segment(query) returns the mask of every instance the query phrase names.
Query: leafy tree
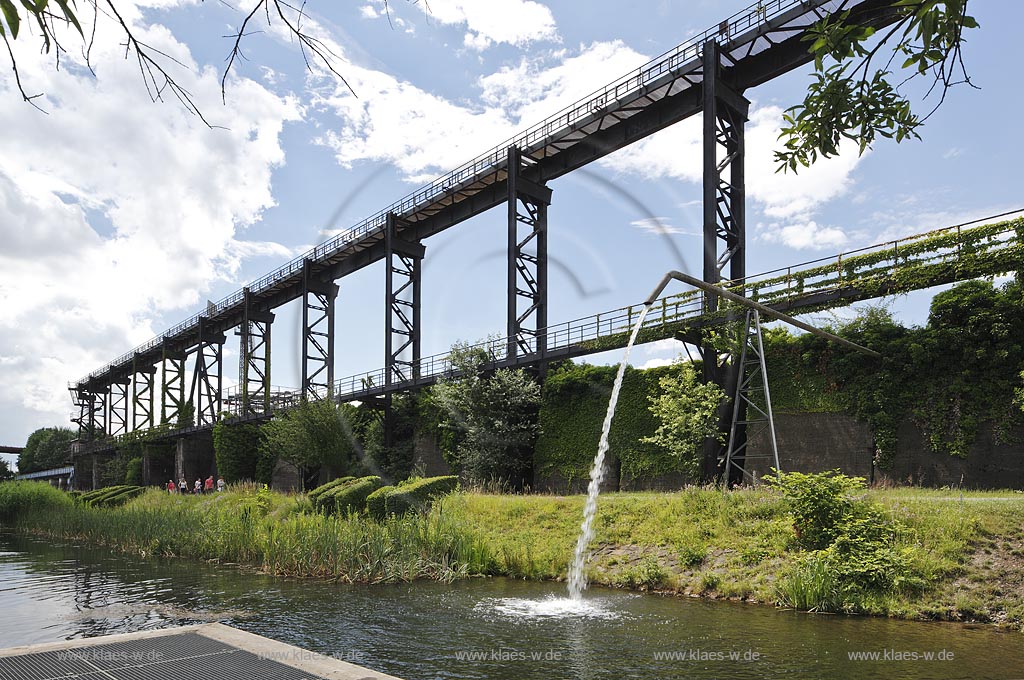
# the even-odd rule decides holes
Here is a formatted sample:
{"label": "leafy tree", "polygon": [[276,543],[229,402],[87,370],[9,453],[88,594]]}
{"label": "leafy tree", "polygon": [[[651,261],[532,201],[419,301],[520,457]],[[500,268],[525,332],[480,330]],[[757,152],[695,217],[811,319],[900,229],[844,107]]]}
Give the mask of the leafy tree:
{"label": "leafy tree", "polygon": [[[814,57],[814,73],[803,102],[787,110],[782,131],[783,150],[774,153],[779,169],[797,171],[800,166],[810,166],[819,156],[827,158],[838,154],[840,142],[845,138],[857,142],[861,154],[871,146],[877,136],[902,141],[919,137],[918,129],[942,104],[949,89],[958,84],[972,85],[961,54],[964,30],[978,27],[977,21],[966,13],[967,0],[897,0],[891,4],[899,18],[879,36],[874,28],[851,21],[851,11],[828,16],[810,29],[805,39],[811,42],[810,51]],[[930,80],[925,97],[934,95],[938,100],[923,118],[914,113],[910,100],[902,91],[910,81]],[[900,64],[899,82],[893,85],[895,75],[891,69],[894,62]]]}
{"label": "leafy tree", "polygon": [[15,474],[11,469],[6,459],[0,457],[0,482],[9,480],[14,478]]}
{"label": "leafy tree", "polygon": [[[28,30],[43,52],[54,55],[55,65],[59,66],[61,55],[66,53],[65,45],[79,42],[87,66],[91,68],[90,58],[95,34],[94,26],[101,14],[110,18],[118,25],[124,36],[125,57],[137,61],[143,84],[153,101],[176,100],[208,124],[190,92],[178,83],[167,69],[182,66],[182,61],[145,43],[128,23],[118,7],[121,3],[114,0],[84,0],[92,20],[83,27],[75,0],[0,0],[0,37],[5,43],[17,85],[24,101],[32,103],[41,94],[29,95],[21,79],[11,41],[16,40]],[[281,25],[298,43],[307,67],[312,70],[311,60],[319,62],[344,83],[349,85],[333,65],[337,55],[319,38],[307,32],[303,25],[308,18],[304,3],[296,5],[284,0],[250,0],[247,6],[240,9],[241,21],[236,32],[227,36],[233,42],[221,80],[222,98],[225,94],[228,76],[236,61],[245,58],[240,48],[244,37],[258,31],[256,27],[262,20],[268,29]]]}
{"label": "leafy tree", "polygon": [[474,482],[506,484],[521,489],[530,473],[533,446],[539,431],[537,416],[541,400],[541,387],[521,369],[498,369],[488,376],[483,375],[482,368],[489,358],[487,352],[479,346],[472,347],[464,343],[456,343],[451,349],[453,376],[440,381],[430,389],[430,397],[441,410],[441,428],[454,434],[445,453],[450,463]]}
{"label": "leafy tree", "polygon": [[357,416],[355,407],[345,404],[337,406],[330,400],[307,401],[262,425],[263,440],[261,447],[265,458],[278,458],[294,466],[299,470],[305,484],[307,475],[323,465],[328,465],[336,471],[345,471],[359,458],[359,448],[352,431],[352,424]]}
{"label": "leafy tree", "polygon": [[721,437],[717,427],[718,409],[725,397],[724,391],[716,383],[703,383],[691,363],[678,360],[673,364],[674,369],[671,374],[662,377],[659,381],[660,392],[649,397],[650,411],[661,421],[654,435],[643,440],[660,446],[679,461],[679,467],[692,478],[699,477],[702,464],[702,445],[708,437]]}
{"label": "leafy tree", "polygon": [[77,438],[77,434],[74,430],[64,427],[50,427],[37,429],[29,436],[24,449],[19,456],[18,467],[20,473],[27,473],[62,467],[69,465],[71,460],[71,442]]}

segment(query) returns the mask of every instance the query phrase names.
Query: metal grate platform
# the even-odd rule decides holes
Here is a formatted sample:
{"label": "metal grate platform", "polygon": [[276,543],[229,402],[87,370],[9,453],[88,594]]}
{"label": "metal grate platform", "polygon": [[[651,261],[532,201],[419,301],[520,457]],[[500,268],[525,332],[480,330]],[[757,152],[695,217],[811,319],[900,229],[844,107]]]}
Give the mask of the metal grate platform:
{"label": "metal grate platform", "polygon": [[207,625],[81,640],[0,651],[0,680],[248,680],[255,677],[264,680],[389,680],[389,676],[218,624]]}

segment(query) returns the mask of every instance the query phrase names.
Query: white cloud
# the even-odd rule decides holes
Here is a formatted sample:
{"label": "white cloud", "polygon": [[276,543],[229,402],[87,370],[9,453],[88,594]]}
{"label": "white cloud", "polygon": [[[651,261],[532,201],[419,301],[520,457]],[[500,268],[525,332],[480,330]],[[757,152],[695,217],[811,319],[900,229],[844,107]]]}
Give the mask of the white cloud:
{"label": "white cloud", "polygon": [[[317,95],[316,106],[332,111],[340,121],[318,140],[333,149],[339,163],[346,167],[365,159],[393,163],[412,182],[428,181],[503,142],[526,125],[535,123],[604,84],[609,72],[626,71],[644,61],[643,56],[617,42],[581,46],[571,57],[564,49],[545,58],[527,60],[480,79],[482,106],[455,103],[387,74],[346,62],[344,68],[346,78],[360,95],[358,99],[331,81],[331,90]],[[545,67],[549,59],[558,60],[555,66]],[[608,64],[612,71],[601,70]]]}
{"label": "white cloud", "polygon": [[502,43],[523,47],[538,41],[558,41],[558,36],[555,19],[548,7],[532,0],[488,0],[484,2],[477,0],[430,0],[428,7],[429,17],[445,24],[466,24],[467,30],[463,43],[473,50],[483,50],[495,43]]}
{"label": "white cloud", "polygon": [[179,2],[151,1],[118,5],[124,17],[137,26],[138,38],[182,61],[186,67],[174,72],[219,129],[210,129],[175,103],[153,104],[147,97],[136,66],[124,57],[118,30],[102,14],[92,54],[95,76],[76,66],[74,53],[64,55],[60,72],[27,41],[19,41],[17,54],[23,79],[47,96],[39,101],[47,116],[20,102],[9,74],[0,74],[0,116],[17,135],[6,135],[0,150],[0,284],[0,356],[18,357],[21,361],[0,363],[7,405],[41,412],[49,422],[64,421],[69,411],[66,384],[164,329],[153,326],[159,314],[197,305],[216,281],[233,280],[244,257],[280,253],[279,246],[240,239],[240,232],[274,203],[270,185],[272,169],[285,161],[279,137],[285,121],[298,119],[301,112],[295,101],[278,97],[251,80],[232,79],[233,105],[221,107],[218,73],[195,65],[188,50],[161,25],[144,25],[138,6],[166,7]]}
{"label": "white cloud", "polygon": [[376,9],[371,5],[365,5],[360,8],[361,16],[365,18],[372,19],[379,17],[380,15]]}
{"label": "white cloud", "polygon": [[767,242],[780,243],[795,249],[810,249],[817,250],[842,248],[850,241],[849,236],[842,230],[834,227],[822,226],[813,221],[802,223],[791,223],[783,225],[778,223],[765,224],[758,224],[756,228],[758,240]]}
{"label": "white cloud", "polygon": [[641,370],[645,370],[653,368],[673,365],[674,360],[670,358],[653,358],[636,367]]}
{"label": "white cloud", "polygon": [[664,217],[652,217],[650,218],[644,218],[630,222],[630,226],[641,230],[651,234],[660,235],[688,234],[692,235],[697,233],[677,226],[672,224],[670,218]]}
{"label": "white cloud", "polygon": [[[840,156],[823,160],[797,173],[776,173],[773,151],[778,148],[777,140],[781,127],[782,109],[776,106],[756,107],[752,108],[746,130],[746,186],[748,198],[758,204],[765,215],[779,221],[763,231],[767,239],[803,248],[824,248],[843,242],[848,237],[837,228],[819,226],[812,219],[818,207],[848,191],[853,182],[852,175],[860,160],[855,144],[842,144]],[[615,153],[603,160],[602,164],[619,171],[651,179],[668,177],[696,183],[702,182],[702,122],[700,116],[695,116]]]}

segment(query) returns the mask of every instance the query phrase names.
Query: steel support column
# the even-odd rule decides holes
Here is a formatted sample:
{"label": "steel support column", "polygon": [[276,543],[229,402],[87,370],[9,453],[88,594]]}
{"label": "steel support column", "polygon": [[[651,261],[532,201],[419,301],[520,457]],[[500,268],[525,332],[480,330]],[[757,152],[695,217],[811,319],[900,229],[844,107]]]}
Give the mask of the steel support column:
{"label": "steel support column", "polygon": [[207,425],[215,423],[221,408],[221,392],[223,373],[223,346],[226,340],[225,336],[210,329],[208,318],[200,316],[198,326],[198,342],[194,349],[195,358],[190,395],[191,402],[195,409],[195,425]]}
{"label": "steel support column", "polygon": [[508,232],[507,295],[507,357],[511,359],[520,355],[536,354],[541,357],[546,351],[547,307],[547,209],[551,201],[552,189],[525,178],[522,172],[535,162],[528,157],[524,157],[517,147],[511,145],[508,150]]}
{"label": "steel support column", "polygon": [[128,396],[130,380],[127,376],[118,376],[110,385],[108,434],[114,436],[125,434],[128,430],[128,410],[129,396]]}
{"label": "steel support column", "polygon": [[270,411],[271,347],[271,328],[275,315],[255,302],[249,289],[245,288],[243,292],[244,300],[243,319],[238,332],[240,337],[239,366],[239,382],[241,389],[241,415],[246,416],[263,414]]}
{"label": "steel support column", "polygon": [[132,431],[152,428],[155,424],[154,398],[156,366],[141,362],[137,356],[133,361],[132,374],[131,378],[132,386],[133,417],[132,422]]}
{"label": "steel support column", "polygon": [[385,237],[386,293],[385,370],[385,382],[386,386],[413,381],[419,377],[419,370],[421,337],[421,265],[425,250],[424,245],[403,240],[399,234],[401,223],[395,215],[388,213]]}
{"label": "steel support column", "polygon": [[302,317],[303,339],[302,372],[302,399],[307,400],[328,397],[333,393],[334,353],[334,340],[335,332],[334,307],[339,288],[335,283],[317,277],[312,261],[306,259],[303,265],[303,308]]}
{"label": "steel support column", "polygon": [[[717,283],[727,276],[729,280],[739,281],[745,278],[745,215],[744,130],[749,102],[721,78],[722,56],[716,43],[711,41],[704,43],[702,59],[703,83],[703,281]],[[730,361],[709,340],[701,348],[705,381],[717,383],[729,395],[736,382],[735,361]],[[718,478],[721,473],[722,445],[714,439],[707,439],[704,447],[702,477],[705,482]],[[732,403],[723,403],[719,413],[719,428],[725,433],[730,432],[733,410]],[[715,312],[718,307],[718,296],[705,294],[704,299],[707,312]],[[745,435],[742,426],[735,436],[741,441]]]}
{"label": "steel support column", "polygon": [[185,392],[185,375],[186,353],[168,347],[166,339],[162,350],[161,369],[162,384],[161,395],[161,424],[166,423],[175,425],[179,423],[182,408],[186,401]]}

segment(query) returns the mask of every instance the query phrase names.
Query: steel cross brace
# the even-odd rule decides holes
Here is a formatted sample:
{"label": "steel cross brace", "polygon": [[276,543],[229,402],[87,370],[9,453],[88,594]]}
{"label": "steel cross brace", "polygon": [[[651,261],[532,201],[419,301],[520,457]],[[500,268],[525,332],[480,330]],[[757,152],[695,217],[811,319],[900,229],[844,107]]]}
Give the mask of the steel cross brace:
{"label": "steel cross brace", "polygon": [[507,357],[512,360],[518,355],[544,355],[546,351],[547,309],[548,288],[547,211],[552,195],[551,189],[523,176],[523,171],[535,162],[524,156],[516,146],[510,146],[508,150],[507,172],[508,180],[507,348]]}

